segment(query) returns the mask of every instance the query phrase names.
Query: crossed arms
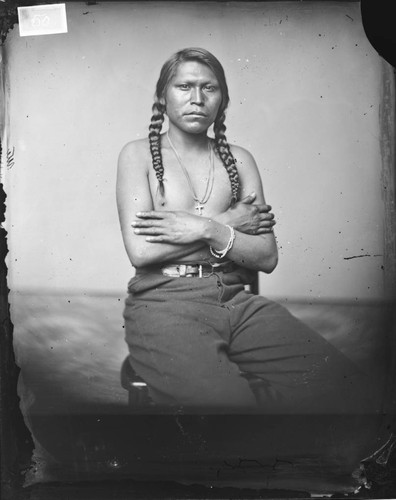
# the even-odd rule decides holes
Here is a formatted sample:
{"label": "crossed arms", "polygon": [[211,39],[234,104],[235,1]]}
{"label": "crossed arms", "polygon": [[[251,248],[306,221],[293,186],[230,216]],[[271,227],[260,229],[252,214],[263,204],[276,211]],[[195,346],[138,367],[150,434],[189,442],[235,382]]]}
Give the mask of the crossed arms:
{"label": "crossed arms", "polygon": [[137,268],[158,263],[173,262],[193,256],[194,260],[208,260],[208,246],[218,250],[222,249],[226,246],[230,236],[230,232],[226,225],[232,226],[235,230],[236,237],[232,248],[227,255],[228,259],[246,268],[269,273],[276,267],[278,256],[275,238],[272,229],[275,222],[270,206],[265,203],[261,182],[257,167],[252,156],[245,150],[237,147],[238,161],[243,164],[240,172],[242,200],[230,208],[212,217],[202,217],[182,210],[170,211],[154,211],[150,191],[147,169],[141,167],[148,162],[142,142],[127,144],[120,154],[117,175],[117,202],[122,234],[126,250],[132,264]]}

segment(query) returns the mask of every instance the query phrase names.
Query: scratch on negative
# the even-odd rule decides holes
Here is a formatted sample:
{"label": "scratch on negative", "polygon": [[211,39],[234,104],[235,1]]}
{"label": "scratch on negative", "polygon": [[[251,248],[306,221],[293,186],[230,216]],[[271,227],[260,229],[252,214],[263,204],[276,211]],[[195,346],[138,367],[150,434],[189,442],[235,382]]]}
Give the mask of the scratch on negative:
{"label": "scratch on negative", "polygon": [[349,260],[357,258],[366,257],[371,257],[371,254],[362,254],[364,255],[358,255],[349,257],[345,257],[342,259],[346,260]]}
{"label": "scratch on negative", "polygon": [[184,429],[182,425],[179,421],[178,416],[176,419],[176,423],[180,430],[183,436],[186,436],[187,434]]}

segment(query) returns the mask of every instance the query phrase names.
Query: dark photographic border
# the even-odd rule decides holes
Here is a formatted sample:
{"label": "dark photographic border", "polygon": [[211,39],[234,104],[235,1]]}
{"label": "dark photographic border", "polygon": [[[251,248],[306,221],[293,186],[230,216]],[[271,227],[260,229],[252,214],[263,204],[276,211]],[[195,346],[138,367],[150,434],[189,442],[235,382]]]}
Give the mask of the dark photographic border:
{"label": "dark photographic border", "polygon": [[[22,488],[24,474],[33,466],[31,462],[33,441],[21,413],[17,391],[17,383],[20,370],[16,364],[13,349],[13,326],[11,321],[8,299],[6,256],[8,251],[6,230],[1,226],[0,290],[1,294],[1,321],[0,352],[1,370],[0,374],[1,392],[0,418],[1,428],[1,491],[3,499],[39,499],[68,498],[79,499],[164,498],[312,498],[309,492],[285,490],[256,490],[247,483],[246,487],[232,487],[222,488],[186,485],[176,481],[138,481],[131,479],[104,479],[100,481],[75,483],[52,483],[38,484]],[[233,436],[239,429],[249,427],[253,441],[258,439],[262,416],[216,416],[211,417],[197,416],[137,416],[132,417],[140,430],[142,442],[153,433],[166,437],[170,444],[168,460],[172,460],[181,445],[177,430],[182,426],[187,434],[192,449],[196,449],[202,434],[202,422],[214,429],[227,429],[226,436]],[[342,494],[341,498],[394,498],[396,494],[396,449],[394,435],[390,433],[390,438],[382,448],[360,462],[356,474],[362,487],[353,494]],[[373,2],[361,1],[364,26],[369,40],[382,57],[395,67],[396,39],[393,27],[389,21],[393,18],[388,2]],[[394,186],[394,169],[395,155],[394,151],[395,111],[390,96],[394,96],[395,90],[391,79],[384,82],[384,107],[382,117],[383,133],[383,157],[387,163],[389,176],[385,180]],[[16,10],[18,6],[42,4],[36,1],[0,1],[1,41],[5,41],[7,34],[18,22]],[[388,268],[394,271],[396,266],[395,249],[395,231],[393,190],[389,190],[390,199],[386,201],[386,237]],[[243,457],[237,461],[229,460],[225,457],[223,465],[224,470],[247,470],[252,467],[276,467],[278,464],[255,464]],[[384,432],[396,432],[395,416],[384,414]],[[396,321],[393,321],[393,339],[392,374],[396,373]],[[3,223],[7,195],[0,185]],[[390,399],[395,393],[395,381],[390,379],[389,389]],[[394,282],[387,284],[394,291]],[[395,271],[389,274],[394,279]],[[97,2],[83,2],[89,5]],[[0,151],[0,155],[4,155],[6,151]]]}

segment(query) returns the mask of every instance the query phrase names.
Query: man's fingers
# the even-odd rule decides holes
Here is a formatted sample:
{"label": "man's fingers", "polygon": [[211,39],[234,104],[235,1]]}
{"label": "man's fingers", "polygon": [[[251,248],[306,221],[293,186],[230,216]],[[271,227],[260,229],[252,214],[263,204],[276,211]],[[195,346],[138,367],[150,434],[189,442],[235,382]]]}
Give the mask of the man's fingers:
{"label": "man's fingers", "polygon": [[260,216],[260,220],[263,221],[270,221],[274,220],[274,214],[272,213],[261,213]]}
{"label": "man's fingers", "polygon": [[264,234],[268,234],[273,232],[273,226],[269,227],[265,227],[258,229],[256,233],[257,235]]}
{"label": "man's fingers", "polygon": [[131,227],[145,227],[162,226],[166,224],[166,219],[170,219],[169,214],[170,216],[171,212],[165,213],[167,212],[155,211],[148,211],[146,212],[136,212],[136,216],[140,218],[131,222]]}
{"label": "man's fingers", "polygon": [[146,220],[137,220],[132,222],[131,225],[132,227],[137,228],[142,228],[151,227],[157,224],[157,220],[148,219]]}
{"label": "man's fingers", "polygon": [[157,227],[141,227],[139,228],[135,228],[134,231],[135,234],[144,235],[156,235],[163,234],[163,228]]}
{"label": "man's fingers", "polygon": [[276,221],[274,220],[265,219],[261,219],[259,227],[262,228],[272,228],[276,223]]}
{"label": "man's fingers", "polygon": [[175,238],[168,235],[160,234],[162,235],[158,235],[148,236],[145,238],[147,242],[154,243],[170,243],[177,244],[177,240]]}
{"label": "man's fingers", "polygon": [[146,239],[147,242],[156,243],[156,242],[158,243],[165,242],[164,236],[160,235],[162,236],[147,236]]}
{"label": "man's fingers", "polygon": [[276,223],[276,221],[272,219],[268,220],[269,219],[263,219],[261,222],[261,224],[264,224],[264,227],[271,227],[275,225]]}
{"label": "man's fingers", "polygon": [[167,212],[163,211],[142,211],[136,213],[136,216],[141,219],[162,219],[166,218],[167,214]]}
{"label": "man's fingers", "polygon": [[264,213],[268,213],[272,208],[272,206],[265,204],[261,204],[259,205],[254,205],[258,208],[259,212]]}

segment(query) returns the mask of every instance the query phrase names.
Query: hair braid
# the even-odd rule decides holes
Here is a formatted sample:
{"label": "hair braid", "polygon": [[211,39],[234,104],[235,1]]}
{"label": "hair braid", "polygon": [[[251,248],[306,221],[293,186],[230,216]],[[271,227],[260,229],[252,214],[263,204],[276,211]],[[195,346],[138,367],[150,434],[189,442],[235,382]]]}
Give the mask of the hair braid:
{"label": "hair braid", "polygon": [[164,184],[163,182],[164,170],[161,151],[161,139],[160,134],[164,120],[165,106],[157,99],[152,106],[152,113],[151,122],[149,128],[149,138],[150,150],[152,158],[152,163],[159,185],[159,192],[162,198],[164,196]]}
{"label": "hair braid", "polygon": [[239,192],[239,177],[235,159],[230,149],[230,147],[227,141],[225,133],[226,127],[224,123],[225,119],[225,111],[219,116],[217,117],[214,123],[215,145],[217,151],[226,169],[231,183],[232,203],[233,204],[238,200]]}

